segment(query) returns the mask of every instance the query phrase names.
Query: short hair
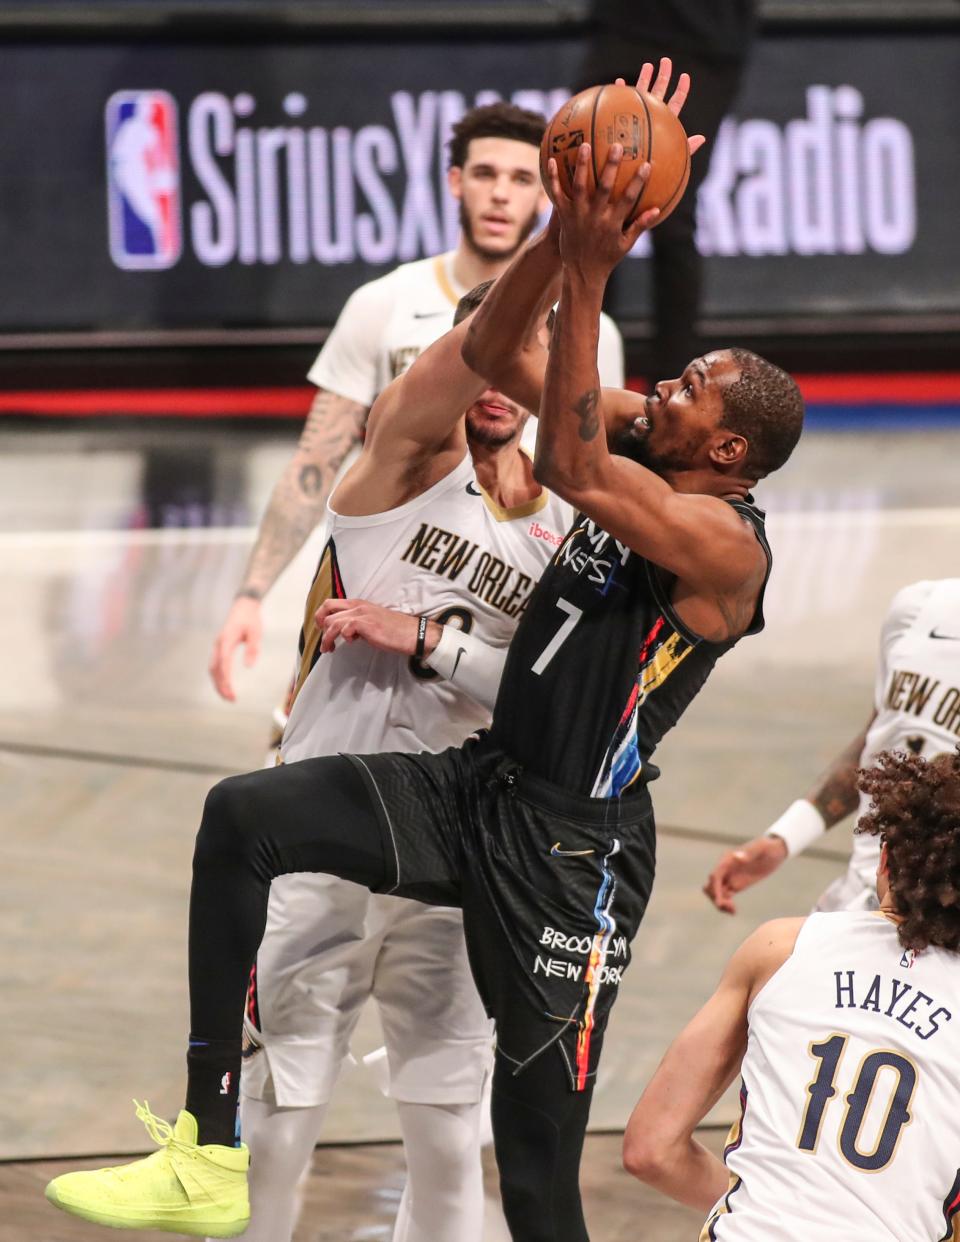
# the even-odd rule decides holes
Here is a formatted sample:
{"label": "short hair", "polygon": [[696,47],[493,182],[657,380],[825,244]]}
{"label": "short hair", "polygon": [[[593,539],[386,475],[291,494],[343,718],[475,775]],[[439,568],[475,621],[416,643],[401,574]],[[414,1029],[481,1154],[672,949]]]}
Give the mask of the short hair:
{"label": "short hair", "polygon": [[469,144],[473,139],[488,138],[506,138],[526,143],[539,148],[546,126],[546,119],[543,115],[506,102],[499,102],[471,109],[453,126],[449,146],[449,167],[463,167],[467,161]]}
{"label": "short hair", "polygon": [[956,752],[939,755],[929,761],[917,755],[892,752],[879,754],[875,767],[858,771],[858,787],[872,798],[870,809],[859,821],[857,832],[879,835],[886,844],[890,889],[897,914],[902,918],[897,932],[904,948],[920,951],[931,945],[960,952],[960,747]]}
{"label": "short hair", "polygon": [[789,374],[751,351],[736,346],[728,350],[740,372],[738,379],[722,389],[723,414],[720,425],[745,438],[749,446],[744,468],[751,477],[761,478],[780,468],[788,459],[799,440],[803,425],[804,403],[797,384]]}
{"label": "short hair", "polygon": [[480,305],[494,283],[494,279],[489,279],[477,285],[461,297],[456,308],[453,323],[455,327],[474,312]]}
{"label": "short hair", "polygon": [[[456,308],[453,323],[454,328],[475,311],[484,299],[494,283],[496,279],[490,279],[480,283],[461,297]],[[552,335],[556,317],[556,309],[552,307],[546,317],[545,324],[548,334]]]}

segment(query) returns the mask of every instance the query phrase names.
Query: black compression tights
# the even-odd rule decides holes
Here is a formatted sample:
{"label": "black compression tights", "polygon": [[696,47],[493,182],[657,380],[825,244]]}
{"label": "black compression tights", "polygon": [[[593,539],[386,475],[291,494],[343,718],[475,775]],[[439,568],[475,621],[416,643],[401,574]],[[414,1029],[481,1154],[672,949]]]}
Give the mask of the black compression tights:
{"label": "black compression tights", "polygon": [[574,1093],[558,1050],[549,1048],[515,1077],[512,1065],[498,1057],[493,1079],[492,1108],[495,1148],[500,1177],[503,1206],[513,1242],[589,1242],[579,1192],[579,1165],[593,1090]]}
{"label": "black compression tights", "polygon": [[[379,890],[386,872],[379,826],[363,780],[347,759],[332,757],[300,762],[225,780],[209,791],[197,840],[191,894],[189,952],[192,1033],[216,1047],[231,1045],[238,1071],[243,1006],[250,972],[265,929],[270,885],[274,877],[293,872],[325,872]],[[573,1093],[558,1050],[548,1048],[515,1078],[510,1063],[498,1057],[493,1083],[493,1121],[504,1208],[514,1242],[587,1242],[578,1186],[579,1163],[590,1104],[590,1092]],[[189,1064],[188,1106],[201,1121],[201,1142],[231,1142],[236,1093],[220,1094],[220,1066],[209,1083],[201,1055]]]}
{"label": "black compression tights", "polygon": [[252,965],[265,930],[270,884],[276,876],[294,872],[326,872],[374,889],[381,887],[385,872],[380,829],[364,783],[349,760],[337,756],[303,761],[224,780],[214,787],[207,797],[194,855],[190,913],[189,954],[192,1034],[213,1041],[239,1040],[245,995]]}

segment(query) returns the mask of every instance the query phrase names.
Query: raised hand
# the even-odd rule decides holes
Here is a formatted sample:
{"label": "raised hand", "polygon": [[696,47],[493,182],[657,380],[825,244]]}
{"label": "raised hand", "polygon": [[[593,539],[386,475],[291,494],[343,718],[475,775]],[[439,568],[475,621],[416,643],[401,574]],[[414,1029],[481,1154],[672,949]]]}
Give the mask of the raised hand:
{"label": "raised hand", "polygon": [[633,221],[629,219],[642,193],[650,174],[650,163],[643,163],[622,192],[614,199],[613,192],[619,167],[623,157],[623,146],[612,144],[595,188],[591,188],[591,170],[592,148],[588,142],[578,148],[571,195],[562,188],[556,159],[549,159],[547,169],[550,195],[554,203],[554,214],[560,226],[560,251],[565,264],[607,273],[630,251],[642,232],[655,224],[660,214],[659,208],[652,208],[639,214]]}
{"label": "raised hand", "polygon": [[[671,58],[665,57],[661,60],[654,79],[655,66],[649,62],[643,63],[636,84],[636,89],[643,93],[648,93],[663,101],[674,115],[679,117],[690,91],[691,83],[690,75],[685,72],[681,73],[670,99],[665,99],[673,69]],[[689,151],[692,157],[707,141],[703,135],[688,136]],[[620,78],[616,83],[625,84],[624,79]]]}

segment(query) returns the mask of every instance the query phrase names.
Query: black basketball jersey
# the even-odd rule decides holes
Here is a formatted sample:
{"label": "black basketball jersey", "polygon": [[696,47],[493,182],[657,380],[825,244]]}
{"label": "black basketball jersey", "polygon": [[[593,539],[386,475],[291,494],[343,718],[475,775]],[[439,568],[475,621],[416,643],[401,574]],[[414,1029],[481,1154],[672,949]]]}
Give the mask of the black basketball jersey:
{"label": "black basketball jersey", "polygon": [[[492,739],[526,769],[560,786],[596,797],[614,797],[656,774],[647,764],[658,742],[677,721],[706,680],[717,660],[738,641],[712,642],[692,634],[677,617],[669,601],[675,578],[613,538],[582,515],[563,541],[534,591],[510,647],[493,716]],[[761,511],[748,501],[728,501],[753,526],[767,558],[767,571],[748,635],[763,629],[762,599],[772,561]]]}

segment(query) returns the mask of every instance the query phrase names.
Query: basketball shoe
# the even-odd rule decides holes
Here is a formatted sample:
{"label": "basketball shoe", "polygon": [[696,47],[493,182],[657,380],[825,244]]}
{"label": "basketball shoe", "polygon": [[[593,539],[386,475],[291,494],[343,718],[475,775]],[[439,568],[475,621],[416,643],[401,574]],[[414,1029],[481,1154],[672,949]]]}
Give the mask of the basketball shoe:
{"label": "basketball shoe", "polygon": [[136,1114],[161,1149],[148,1157],[126,1165],[64,1174],[48,1183],[45,1197],[64,1211],[105,1226],[135,1230],[151,1229],[181,1234],[225,1238],[243,1234],[250,1220],[247,1181],[249,1148],[197,1144],[197,1122],[191,1113],[181,1110],[175,1126],[153,1115],[147,1104],[137,1105]]}

